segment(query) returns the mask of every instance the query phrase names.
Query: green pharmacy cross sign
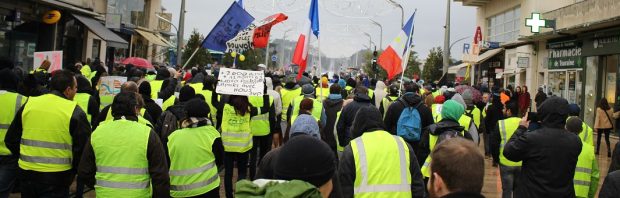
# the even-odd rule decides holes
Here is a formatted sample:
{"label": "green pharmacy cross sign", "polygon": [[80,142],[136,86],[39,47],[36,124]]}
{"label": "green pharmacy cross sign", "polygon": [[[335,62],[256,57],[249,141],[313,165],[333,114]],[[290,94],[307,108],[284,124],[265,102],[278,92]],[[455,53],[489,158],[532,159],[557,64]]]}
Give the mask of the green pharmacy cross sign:
{"label": "green pharmacy cross sign", "polygon": [[553,28],[555,31],[555,20],[549,20],[541,19],[540,13],[532,13],[532,17],[530,18],[526,18],[526,25],[527,27],[531,27],[531,32],[534,33],[539,33],[541,27],[549,28]]}

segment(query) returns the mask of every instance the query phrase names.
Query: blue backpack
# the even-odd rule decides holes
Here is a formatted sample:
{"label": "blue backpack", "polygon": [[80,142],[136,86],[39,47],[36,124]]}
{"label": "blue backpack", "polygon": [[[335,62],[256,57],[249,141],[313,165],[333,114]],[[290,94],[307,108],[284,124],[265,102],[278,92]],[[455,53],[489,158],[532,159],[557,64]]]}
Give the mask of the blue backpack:
{"label": "blue backpack", "polygon": [[411,142],[415,142],[420,141],[422,132],[421,121],[421,117],[418,108],[423,102],[419,102],[415,107],[409,106],[407,102],[400,98],[399,100],[405,107],[401,113],[397,123],[397,135],[403,138],[407,141]]}

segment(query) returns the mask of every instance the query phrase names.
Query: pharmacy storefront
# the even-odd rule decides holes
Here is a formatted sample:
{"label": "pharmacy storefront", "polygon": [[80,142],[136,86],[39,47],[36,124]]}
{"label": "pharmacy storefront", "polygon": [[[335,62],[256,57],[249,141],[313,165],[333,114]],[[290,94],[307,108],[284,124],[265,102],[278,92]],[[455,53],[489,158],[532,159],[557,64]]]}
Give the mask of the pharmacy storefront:
{"label": "pharmacy storefront", "polygon": [[582,100],[582,79],[581,77],[584,65],[582,59],[582,42],[577,40],[564,40],[566,41],[552,42],[547,43],[548,55],[547,67],[548,71],[548,92],[550,92],[554,95],[567,99],[569,103],[581,104]]}

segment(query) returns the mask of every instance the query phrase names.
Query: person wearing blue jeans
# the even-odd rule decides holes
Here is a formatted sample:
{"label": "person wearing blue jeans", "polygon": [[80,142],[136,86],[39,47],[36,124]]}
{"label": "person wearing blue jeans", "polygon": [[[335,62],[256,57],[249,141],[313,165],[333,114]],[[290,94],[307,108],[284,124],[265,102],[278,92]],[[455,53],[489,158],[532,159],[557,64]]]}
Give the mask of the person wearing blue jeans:
{"label": "person wearing blue jeans", "polygon": [[500,164],[500,172],[502,187],[502,198],[511,198],[514,190],[516,189],[516,182],[518,179],[521,171],[521,167],[519,166],[505,166]]}

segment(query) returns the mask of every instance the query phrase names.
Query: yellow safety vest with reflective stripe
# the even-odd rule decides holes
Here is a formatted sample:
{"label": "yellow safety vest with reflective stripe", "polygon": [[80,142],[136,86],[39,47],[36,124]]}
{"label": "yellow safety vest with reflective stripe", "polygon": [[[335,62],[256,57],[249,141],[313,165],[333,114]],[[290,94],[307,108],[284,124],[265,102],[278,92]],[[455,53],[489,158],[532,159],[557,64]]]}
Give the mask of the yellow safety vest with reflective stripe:
{"label": "yellow safety vest with reflective stripe", "polygon": [[441,119],[441,114],[442,104],[434,104],[430,107],[432,108],[432,113],[435,123],[439,122]]}
{"label": "yellow safety vest with reflective stripe", "polygon": [[39,172],[59,172],[68,170],[72,168],[73,153],[72,152],[72,138],[70,134],[70,123],[74,110],[77,106],[76,102],[62,98],[53,94],[46,94],[38,97],[31,97],[25,105],[21,116],[23,129],[20,150],[20,157],[18,162],[21,169]]}
{"label": "yellow safety vest with reflective stripe", "polygon": [[[151,122],[147,120],[143,117],[145,114],[145,110],[147,109],[141,108],[140,111],[140,115],[137,116],[138,119],[137,122],[145,125],[151,128],[153,128],[153,126]],[[111,107],[110,107],[106,114],[105,121],[113,121],[114,119],[114,117],[112,115],[112,111]]]}
{"label": "yellow safety vest with reflective stripe", "polygon": [[[430,153],[425,160],[425,161],[422,167],[421,168],[422,175],[425,177],[430,177],[431,173],[430,170],[430,166],[432,159]],[[429,133],[429,150],[432,152],[437,142],[438,138],[438,136],[433,135]],[[464,132],[462,131],[460,132],[459,132],[461,136],[464,136]]]}
{"label": "yellow safety vest with reflective stripe", "polygon": [[471,110],[465,110],[466,113],[471,114],[473,118],[472,118],[474,123],[478,129],[480,127],[481,119],[481,110],[476,107],[475,107]]}
{"label": "yellow safety vest with reflective stripe", "polygon": [[221,131],[223,145],[226,152],[232,152],[243,153],[251,149],[253,145],[251,130],[250,125],[250,114],[249,110],[245,115],[238,115],[235,110],[234,107],[228,104],[225,104],[222,112]]}
{"label": "yellow safety vest with reflective stripe", "polygon": [[153,99],[157,99],[158,97],[158,92],[160,92],[163,85],[163,80],[154,80],[150,82],[151,88],[151,98]]}
{"label": "yellow safety vest with reflective stripe", "polygon": [[152,75],[148,74],[145,76],[145,80],[147,80],[149,82],[154,81],[156,77],[156,75]]}
{"label": "yellow safety vest with reflective stripe", "polygon": [[504,147],[510,138],[518,128],[519,126],[520,118],[513,117],[502,120],[501,119],[498,123],[501,141],[500,146],[500,164],[504,165],[505,166],[512,166],[510,167],[522,166],[522,161],[516,162],[509,160],[503,155]]}
{"label": "yellow safety vest with reflective stripe", "polygon": [[[344,151],[344,147],[341,146],[339,142],[337,130],[337,127],[334,127],[333,129],[333,133],[336,143],[337,151],[339,155]],[[336,125],[338,120],[339,120],[341,113],[341,111],[339,111],[337,112],[336,123],[335,123]]]}
{"label": "yellow safety vest with reflective stripe", "polygon": [[220,181],[212,148],[214,141],[220,137],[219,133],[212,125],[202,126],[203,127],[181,129],[173,132],[168,138],[169,140],[167,144],[170,160],[170,195],[173,197],[191,197],[207,193],[219,186]]}
{"label": "yellow safety vest with reflective stripe", "polygon": [[[107,121],[101,125],[92,133],[90,141],[95,155],[95,161],[97,168],[95,176],[96,181],[95,188],[95,192],[98,197],[151,197],[151,180],[148,169],[149,168],[147,156],[148,139],[150,134],[151,128],[137,122],[121,119],[113,121]],[[151,159],[154,160],[165,160],[163,159]]]}
{"label": "yellow safety vest with reflective stripe", "polygon": [[[217,123],[216,117],[217,113],[217,108],[214,107],[211,100],[213,92],[210,90],[199,90],[201,91],[197,91],[196,94],[200,94],[204,96],[205,97],[205,101],[209,107],[210,109],[211,121],[212,119],[213,123]],[[219,94],[218,96],[218,100],[221,98]]]}
{"label": "yellow safety vest with reflective stripe", "polygon": [[347,98],[348,96],[348,95],[352,95],[352,91],[353,87],[349,86],[345,86],[346,94],[347,92]]}
{"label": "yellow safety vest with reflective stripe", "polygon": [[440,95],[441,94],[438,90],[433,92],[432,91],[433,98],[434,98]]}
{"label": "yellow safety vest with reflective stripe", "polygon": [[[322,101],[326,99],[330,94],[330,92],[329,88],[323,88],[317,87],[315,90],[315,92],[316,98],[321,100]],[[321,94],[321,89],[322,91],[322,97]]]}
{"label": "yellow safety vest with reflective stripe", "polygon": [[[459,118],[458,122],[460,126],[464,127],[464,132],[468,132],[470,127],[471,127],[472,120],[469,116],[463,115]],[[441,114],[437,114],[439,115],[435,116],[436,122],[440,122],[442,119],[442,118]],[[438,106],[439,110],[441,111],[441,106]]]}
{"label": "yellow safety vest with reflective stripe", "polygon": [[[257,115],[253,117],[251,117],[250,125],[253,136],[264,136],[269,134],[271,129],[270,126],[269,117],[269,113],[261,114],[259,111],[259,115]],[[249,96],[248,98],[251,105],[255,107],[260,109],[263,105],[263,96]],[[269,109],[273,104],[273,97],[269,96]]]}
{"label": "yellow safety vest with reflective stripe", "polygon": [[368,89],[368,94],[366,95],[368,95],[370,99],[372,99],[374,95],[374,90],[372,89]]}
{"label": "yellow safety vest with reflective stripe", "polygon": [[383,118],[385,118],[388,109],[391,104],[392,103],[399,99],[398,98],[397,96],[386,96],[386,97],[382,99],[383,110],[384,110],[383,114]]}
{"label": "yellow safety vest with reflective stripe", "polygon": [[593,129],[590,127],[584,122],[582,122],[582,131],[579,135],[580,139],[581,137],[582,142],[586,143],[590,145],[594,146],[593,141]]}
{"label": "yellow safety vest with reflective stripe", "polygon": [[100,110],[102,110],[107,106],[112,104],[113,102],[114,96],[108,95],[101,95],[100,98],[100,102],[101,102],[100,106]]}
{"label": "yellow safety vest with reflective stripe", "polygon": [[594,147],[585,142],[582,141],[582,149],[580,154],[578,160],[575,171],[574,180],[573,180],[576,197],[590,198],[594,197],[598,187],[599,177],[600,172],[599,172],[597,160],[594,151]]}
{"label": "yellow safety vest with reflective stripe", "polygon": [[354,185],[354,197],[412,197],[411,188],[412,180],[409,168],[411,161],[409,157],[409,150],[404,140],[400,137],[392,135],[385,131],[381,131],[367,132],[350,142],[351,147],[355,162],[356,170]]}
{"label": "yellow safety vest with reflective stripe", "polygon": [[[320,121],[323,109],[322,102],[316,99],[308,98],[313,100],[313,108],[311,114],[317,121]],[[301,101],[306,97],[302,96],[298,96],[298,97],[294,99],[292,103],[293,107],[293,111],[291,115],[291,122],[290,120],[291,125],[293,124],[299,114],[300,106]]]}
{"label": "yellow safety vest with reflective stripe", "polygon": [[86,93],[76,93],[74,100],[86,114],[87,119],[91,124],[92,116],[92,115],[88,113],[88,106],[91,95]]}
{"label": "yellow safety vest with reflective stripe", "polygon": [[80,72],[90,83],[91,71],[92,71],[89,65],[83,65],[81,69],[80,68]]}
{"label": "yellow safety vest with reflective stripe", "polygon": [[27,98],[17,93],[9,92],[0,93],[0,109],[2,109],[0,112],[0,156],[4,156],[11,155],[11,153],[6,146],[4,140],[9,127],[13,120],[17,112],[25,102]]}
{"label": "yellow safety vest with reflective stripe", "polygon": [[285,121],[286,121],[287,118],[286,117],[288,110],[289,107],[294,98],[295,98],[301,95],[301,88],[297,88],[297,89],[290,90],[286,89],[281,89],[282,97],[282,120]]}
{"label": "yellow safety vest with reflective stripe", "polygon": [[170,107],[174,105],[176,98],[177,97],[173,95],[171,96],[167,99],[163,101],[162,108],[163,111],[167,110]]}

